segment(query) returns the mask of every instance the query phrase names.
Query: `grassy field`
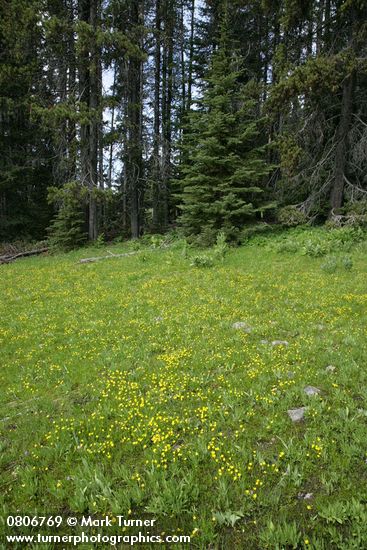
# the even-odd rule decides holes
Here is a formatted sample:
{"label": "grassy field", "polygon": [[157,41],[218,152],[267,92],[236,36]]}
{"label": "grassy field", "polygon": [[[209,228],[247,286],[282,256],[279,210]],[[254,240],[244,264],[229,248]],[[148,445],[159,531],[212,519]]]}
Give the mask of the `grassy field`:
{"label": "grassy field", "polygon": [[[223,260],[202,269],[191,265],[195,251],[183,251],[182,241],[165,248],[140,247],[138,254],[84,265],[77,262],[82,257],[132,250],[132,243],[51,256],[26,259],[0,267],[0,385],[1,389],[0,438],[0,509],[5,517],[8,513],[118,515],[135,518],[156,518],[157,532],[191,535],[191,548],[279,549],[283,548],[348,549],[367,548],[367,437],[367,351],[367,243],[361,239],[351,247],[347,233],[313,230],[292,232],[251,241],[249,245],[229,251]],[[302,421],[292,422],[287,410],[306,407]],[[304,390],[309,385],[321,391],[309,396]]]}

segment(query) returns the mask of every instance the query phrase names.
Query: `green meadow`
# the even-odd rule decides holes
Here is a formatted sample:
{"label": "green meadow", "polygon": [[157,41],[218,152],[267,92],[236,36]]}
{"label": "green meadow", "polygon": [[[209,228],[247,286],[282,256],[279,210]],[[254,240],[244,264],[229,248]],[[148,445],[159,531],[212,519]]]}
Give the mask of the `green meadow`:
{"label": "green meadow", "polygon": [[[0,267],[0,509],[4,518],[9,514],[117,516],[156,519],[157,533],[191,535],[191,548],[224,549],[358,549],[367,548],[367,401],[367,240],[356,231],[308,229],[255,238],[219,257],[187,248],[181,240],[128,243],[82,249],[74,252],[25,259]],[[132,251],[137,254],[82,264],[80,258],[107,255],[109,250],[115,254]],[[300,409],[300,420],[292,420],[289,410]],[[58,532],[71,533],[64,526]]]}

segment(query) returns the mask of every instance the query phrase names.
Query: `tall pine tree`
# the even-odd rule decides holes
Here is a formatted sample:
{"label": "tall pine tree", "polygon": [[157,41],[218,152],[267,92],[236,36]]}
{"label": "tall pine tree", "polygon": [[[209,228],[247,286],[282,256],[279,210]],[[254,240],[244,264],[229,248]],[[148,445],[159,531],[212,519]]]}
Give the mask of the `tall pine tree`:
{"label": "tall pine tree", "polygon": [[255,98],[258,94],[255,83],[251,80],[245,85],[240,85],[240,59],[234,55],[229,43],[227,17],[224,16],[218,49],[214,52],[210,69],[205,79],[206,84],[200,110],[191,112],[190,131],[186,136],[184,144],[186,163],[182,169],[182,215],[180,219],[186,234],[199,236],[203,244],[211,244],[219,231],[224,231],[230,240],[236,240],[241,227],[250,219],[270,206],[265,202],[263,184],[270,170],[265,157],[264,147],[261,143]]}

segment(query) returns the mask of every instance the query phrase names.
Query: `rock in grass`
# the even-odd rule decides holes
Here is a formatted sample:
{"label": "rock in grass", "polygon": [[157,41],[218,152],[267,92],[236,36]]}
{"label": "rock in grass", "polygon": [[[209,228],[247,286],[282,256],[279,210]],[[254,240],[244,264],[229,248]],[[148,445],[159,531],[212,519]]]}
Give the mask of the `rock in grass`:
{"label": "rock in grass", "polygon": [[297,422],[301,421],[304,417],[307,407],[302,407],[294,409],[289,409],[287,412],[290,418],[293,422]]}
{"label": "rock in grass", "polygon": [[321,391],[319,388],[312,386],[307,386],[304,388],[304,392],[309,396],[317,395],[321,393]]}
{"label": "rock in grass", "polygon": [[332,365],[330,365],[326,367],[325,371],[331,373],[333,373],[336,369],[336,367]]}
{"label": "rock in grass", "polygon": [[247,323],[243,321],[239,321],[232,324],[232,328],[238,330],[242,330],[247,333],[249,333],[252,331],[252,327]]}
{"label": "rock in grass", "polygon": [[269,343],[269,341],[265,339],[263,339],[259,342],[264,345],[270,344]]}
{"label": "rock in grass", "polygon": [[284,340],[273,340],[271,344],[273,347],[278,346],[288,346],[289,344],[289,342]]}
{"label": "rock in grass", "polygon": [[313,497],[313,493],[309,493],[299,492],[297,496],[299,498],[297,499],[306,500],[311,500]]}

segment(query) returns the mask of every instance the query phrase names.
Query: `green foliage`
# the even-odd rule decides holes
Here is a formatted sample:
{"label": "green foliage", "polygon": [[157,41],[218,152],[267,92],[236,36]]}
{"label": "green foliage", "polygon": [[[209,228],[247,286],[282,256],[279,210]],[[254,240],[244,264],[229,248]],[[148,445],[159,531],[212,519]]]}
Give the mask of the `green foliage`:
{"label": "green foliage", "polygon": [[308,256],[315,257],[319,257],[323,256],[328,253],[328,248],[325,242],[309,239],[311,240],[307,240],[301,250],[301,253]]}
{"label": "green foliage", "polygon": [[311,232],[305,231],[301,228],[294,229],[280,235],[279,238],[275,238],[272,246],[276,249],[276,251],[281,253],[285,252],[294,253],[298,252],[306,256],[315,257],[321,257],[331,253],[348,252],[359,243],[365,240],[366,234],[361,227],[346,226],[339,228],[323,228],[315,229]]}
{"label": "green foliage", "polygon": [[285,76],[272,88],[270,97],[267,104],[268,110],[279,109],[285,111],[289,106],[289,102],[300,94],[307,92],[309,98],[316,99],[323,95],[330,93],[335,93],[339,86],[345,76],[341,62],[341,56],[321,56],[309,58],[306,63],[293,68],[290,75]]}
{"label": "green foliage", "polygon": [[8,256],[15,255],[22,252],[45,248],[49,245],[48,240],[37,241],[21,240],[17,240],[10,243],[4,242],[0,242],[0,256],[4,255]]}
{"label": "green foliage", "polygon": [[282,172],[284,176],[289,177],[295,175],[298,171],[300,162],[303,154],[303,150],[297,142],[295,136],[284,135],[279,138],[277,142],[281,160],[280,165]]}
{"label": "green foliage", "polygon": [[[181,254],[183,244],[152,249],[150,240],[140,244],[142,253],[81,266],[77,261],[83,257],[130,252],[131,242],[107,246],[105,250],[89,248],[46,257],[34,257],[0,267],[0,332],[3,337],[2,391],[0,395],[3,430],[0,467],[3,484],[0,501],[4,517],[16,509],[38,514],[40,500],[46,510],[67,510],[96,517],[121,515],[144,519],[143,511],[154,515],[159,532],[192,534],[191,548],[288,549],[367,549],[365,492],[361,483],[366,470],[365,341],[365,275],[367,264],[365,251],[357,242],[350,255],[354,263],[352,275],[341,266],[345,251],[338,256],[338,275],[328,277],[319,267],[324,260],[301,255],[278,256],[274,245],[292,238],[301,249],[305,241],[329,238],[334,232],[321,228],[296,228],[267,236],[267,246],[255,244],[228,249],[224,265],[218,262],[212,269],[193,269]],[[300,406],[308,406],[304,421],[296,425],[288,417],[287,410]],[[323,392],[309,398],[303,390],[310,383]],[[248,321],[251,331],[233,329],[235,321]],[[289,341],[289,346],[272,346],[266,343],[278,339]],[[114,523],[108,534],[122,533]],[[67,534],[67,526],[60,526],[59,535]]]}
{"label": "green foliage", "polygon": [[86,204],[87,190],[79,184],[79,182],[74,181],[65,185],[60,189],[54,187],[49,189],[49,203],[57,205],[58,211],[49,229],[50,241],[52,247],[67,250],[75,248],[85,243],[87,239],[85,214]]}
{"label": "green foliage", "polygon": [[223,26],[220,46],[213,56],[211,68],[206,78],[206,86],[200,110],[193,113],[190,123],[190,132],[183,145],[187,165],[182,167],[183,177],[181,182],[183,191],[182,214],[180,220],[187,235],[199,236],[196,242],[206,246],[214,244],[217,232],[223,230],[228,240],[238,241],[239,230],[245,222],[254,217],[256,213],[261,213],[270,207],[263,196],[263,183],[270,170],[264,158],[264,148],[261,144],[259,129],[261,122],[258,118],[256,107],[259,91],[252,80],[245,87],[239,84],[240,72],[237,67],[241,61],[234,57],[228,49],[227,30]]}
{"label": "green foliage", "polygon": [[189,243],[197,247],[202,248],[207,248],[214,245],[218,234],[219,230],[214,228],[210,226],[204,226],[200,232],[196,235],[192,235],[187,237]]}
{"label": "green foliage", "polygon": [[161,247],[162,241],[162,237],[158,235],[153,235],[150,237],[152,248],[159,248],[160,245]]}
{"label": "green foliage", "polygon": [[299,249],[299,244],[296,240],[289,238],[282,241],[281,241],[279,245],[277,245],[277,252],[281,253],[285,252],[286,253],[294,253],[298,251]]}
{"label": "green foliage", "polygon": [[345,205],[342,210],[342,214],[333,215],[327,220],[326,224],[330,229],[343,227],[346,228],[348,227],[353,228],[367,228],[367,200],[363,200],[350,202]]}
{"label": "green foliage", "polygon": [[214,247],[213,252],[214,258],[222,262],[224,261],[224,258],[228,250],[228,245],[226,241],[226,236],[224,232],[219,232],[217,236],[216,243]]}
{"label": "green foliage", "polygon": [[[205,253],[196,254],[190,258],[190,265],[194,267],[212,267],[218,263],[223,263],[225,256],[228,251],[228,247],[227,240],[225,233],[221,231],[222,232],[218,232],[215,245]],[[187,245],[186,243],[184,250],[184,257],[188,258]]]}
{"label": "green foliage", "polygon": [[52,212],[47,203],[47,188],[52,182],[52,160],[54,151],[50,145],[50,133],[44,130],[30,117],[33,94],[40,94],[44,93],[42,58],[39,54],[42,42],[42,28],[40,22],[40,0],[13,0],[8,2],[1,2],[0,11],[0,131],[0,240],[12,240],[22,238],[32,240],[45,239],[45,230],[50,220]]}
{"label": "green foliage", "polygon": [[220,526],[234,527],[237,522],[243,517],[243,512],[239,511],[233,511],[227,510],[229,511],[221,512],[215,512],[213,515],[214,519],[217,521]]}
{"label": "green foliage", "polygon": [[336,258],[332,256],[326,259],[324,263],[321,264],[321,269],[328,273],[334,273],[336,270],[338,266],[338,263]]}
{"label": "green foliage", "polygon": [[353,261],[351,257],[350,256],[346,256],[342,258],[342,264],[345,270],[349,271],[352,269],[353,265]]}
{"label": "green foliage", "polygon": [[213,255],[201,253],[193,256],[189,259],[191,260],[190,265],[194,267],[202,268],[206,268],[211,267],[214,265],[214,260],[212,256]]}
{"label": "green foliage", "polygon": [[105,243],[105,237],[104,233],[100,233],[97,238],[95,242],[95,246],[98,247],[103,247],[103,246]]}
{"label": "green foliage", "polygon": [[239,239],[242,244],[244,244],[250,241],[252,242],[254,239],[254,242],[259,243],[263,238],[263,242],[267,242],[266,237],[273,233],[275,233],[283,228],[278,224],[271,224],[263,222],[259,222],[255,224],[251,224],[247,226],[241,230]]}
{"label": "green foliage", "polygon": [[278,213],[278,219],[281,224],[286,227],[292,227],[305,224],[307,221],[307,216],[296,207],[291,205],[289,205],[280,209]]}
{"label": "green foliage", "polygon": [[260,540],[265,547],[274,549],[275,550],[283,550],[284,548],[291,549],[295,549],[300,548],[300,544],[302,540],[301,534],[297,526],[296,521],[288,522],[283,521],[274,523],[271,519],[264,530],[260,534]]}
{"label": "green foliage", "polygon": [[344,213],[347,215],[351,215],[353,214],[367,217],[367,199],[360,199],[362,200],[348,202],[344,207]]}
{"label": "green foliage", "polygon": [[328,232],[328,240],[331,246],[337,249],[341,248],[347,250],[356,244],[364,240],[366,235],[365,231],[361,227],[346,226],[341,228],[332,230]]}
{"label": "green foliage", "polygon": [[348,271],[352,270],[353,266],[353,259],[349,256],[344,256],[340,258],[333,256],[328,256],[325,260],[320,266],[322,270],[328,273],[335,273],[341,266],[344,270]]}

